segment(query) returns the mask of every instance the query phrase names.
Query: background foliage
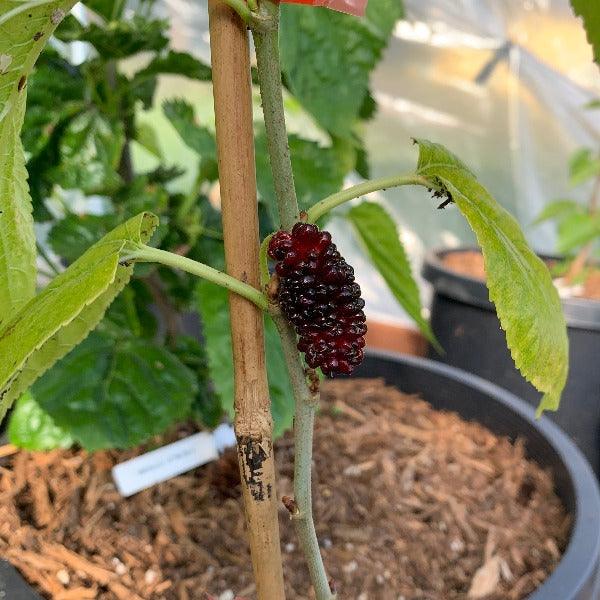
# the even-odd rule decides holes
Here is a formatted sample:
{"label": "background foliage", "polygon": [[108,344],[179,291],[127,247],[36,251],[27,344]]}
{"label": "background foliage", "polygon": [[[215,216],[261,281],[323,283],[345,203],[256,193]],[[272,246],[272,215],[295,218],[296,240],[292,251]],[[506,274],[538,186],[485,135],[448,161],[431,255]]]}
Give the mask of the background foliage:
{"label": "background foliage", "polygon": [[[34,216],[42,243],[42,278],[62,271],[97,240],[125,220],[145,210],[158,215],[161,223],[152,243],[222,269],[223,265],[222,235],[218,205],[208,200],[218,179],[213,122],[199,123],[193,105],[177,96],[162,103],[163,113],[183,143],[197,155],[195,182],[185,193],[175,191],[183,170],[162,156],[158,130],[143,115],[153,108],[159,76],[167,74],[209,82],[212,69],[190,55],[169,49],[169,23],[154,17],[154,0],[142,0],[132,14],[121,1],[89,0],[85,20],[69,14],[56,31],[54,41],[44,50],[28,83],[28,104],[22,136],[27,161]],[[43,448],[76,442],[87,448],[124,447],[140,443],[172,423],[192,416],[213,427],[232,407],[231,353],[225,295],[219,288],[166,269],[145,265],[137,267],[132,282],[111,306],[97,330],[46,373],[16,405],[9,427],[11,441],[20,445]],[[368,162],[361,139],[361,123],[372,116],[377,108],[369,90],[369,73],[376,67],[402,9],[396,0],[371,0],[366,21],[322,9],[282,6],[283,79],[289,94],[321,131],[318,141],[291,134],[290,145],[300,205],[304,208],[341,188],[346,175],[354,170],[368,176]],[[292,405],[277,336],[268,323],[266,337],[274,421],[277,436],[292,424]],[[275,201],[263,125],[256,123],[256,153],[262,236],[276,228]],[[142,170],[133,158],[140,148],[154,158],[155,168]],[[72,61],[71,43],[85,42],[86,58],[81,62]],[[352,70],[351,78],[340,64]]]}

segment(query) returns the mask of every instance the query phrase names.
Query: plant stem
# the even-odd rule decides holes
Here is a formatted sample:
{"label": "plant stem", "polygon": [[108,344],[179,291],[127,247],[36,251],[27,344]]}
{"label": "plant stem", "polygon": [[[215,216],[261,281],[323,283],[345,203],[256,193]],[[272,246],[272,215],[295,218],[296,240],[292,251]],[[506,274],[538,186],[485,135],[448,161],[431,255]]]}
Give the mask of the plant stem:
{"label": "plant stem", "polygon": [[308,564],[309,573],[314,587],[317,600],[330,600],[336,597],[332,594],[321,556],[312,513],[312,463],[314,420],[319,401],[318,387],[313,393],[307,384],[305,371],[296,346],[297,340],[293,328],[280,313],[272,315],[282,342],[283,351],[294,395],[295,403],[294,431],[295,437],[294,492],[295,509],[290,510],[301,548]]}
{"label": "plant stem", "polygon": [[261,16],[271,21],[275,25],[265,31],[253,30],[260,90],[267,137],[267,143],[281,227],[289,230],[299,219],[299,211],[295,189],[285,118],[282,90],[281,71],[279,55],[279,37],[278,32],[279,4],[268,0],[263,0],[260,5]]}
{"label": "plant stem", "polygon": [[142,245],[129,252],[121,259],[122,261],[153,262],[181,270],[221,286],[251,301],[262,310],[266,310],[268,305],[265,295],[253,287],[225,273],[204,264],[183,256],[160,249]]}
{"label": "plant stem", "polygon": [[307,212],[309,222],[314,222],[337,206],[354,199],[372,192],[405,185],[420,185],[428,187],[435,187],[431,181],[426,178],[415,173],[399,175],[386,177],[368,181],[351,187],[331,195],[313,205]]}
{"label": "plant stem", "polygon": [[[308,385],[298,350],[295,332],[280,313],[272,315],[281,338],[289,374],[294,393],[295,407],[294,433],[295,441],[294,492],[296,497],[291,511],[300,543],[309,568],[309,572],[317,600],[331,600],[335,597],[331,591],[320,552],[312,514],[311,475],[314,417],[319,398],[318,387],[312,392]],[[279,5],[268,0],[262,0],[260,7],[261,16],[276,25],[271,29],[265,30],[253,29],[260,88],[270,160],[281,228],[290,229],[300,218],[290,157],[284,110],[278,40],[278,17]],[[266,240],[263,244],[263,259],[266,266]]]}

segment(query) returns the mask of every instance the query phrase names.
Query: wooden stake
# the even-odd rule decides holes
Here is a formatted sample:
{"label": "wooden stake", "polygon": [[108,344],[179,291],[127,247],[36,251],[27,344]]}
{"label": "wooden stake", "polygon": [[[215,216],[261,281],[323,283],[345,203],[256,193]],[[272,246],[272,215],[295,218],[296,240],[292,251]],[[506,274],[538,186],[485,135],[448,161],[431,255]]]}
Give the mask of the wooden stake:
{"label": "wooden stake", "polygon": [[[209,16],[217,142],[226,262],[228,273],[255,287],[259,287],[259,247],[249,50],[247,29],[236,13],[220,0],[209,0]],[[230,306],[235,384],[235,427],[251,553],[259,600],[284,600],[284,591],[277,510],[271,415],[264,352],[263,314],[254,304],[239,296],[230,293]]]}

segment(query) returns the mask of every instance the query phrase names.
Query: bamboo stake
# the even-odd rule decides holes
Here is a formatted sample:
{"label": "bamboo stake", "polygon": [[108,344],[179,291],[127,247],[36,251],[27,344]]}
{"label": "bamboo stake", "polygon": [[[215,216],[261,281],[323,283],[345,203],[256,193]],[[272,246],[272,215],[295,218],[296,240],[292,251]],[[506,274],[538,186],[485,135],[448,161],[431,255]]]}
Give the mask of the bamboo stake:
{"label": "bamboo stake", "polygon": [[[228,273],[254,287],[259,288],[259,248],[249,51],[247,30],[240,17],[220,0],[209,0],[209,16],[217,142],[226,262]],[[283,582],[276,495],[272,428],[264,349],[263,312],[246,299],[230,293],[230,307],[235,385],[235,427],[246,515],[258,600],[283,600],[285,596]]]}

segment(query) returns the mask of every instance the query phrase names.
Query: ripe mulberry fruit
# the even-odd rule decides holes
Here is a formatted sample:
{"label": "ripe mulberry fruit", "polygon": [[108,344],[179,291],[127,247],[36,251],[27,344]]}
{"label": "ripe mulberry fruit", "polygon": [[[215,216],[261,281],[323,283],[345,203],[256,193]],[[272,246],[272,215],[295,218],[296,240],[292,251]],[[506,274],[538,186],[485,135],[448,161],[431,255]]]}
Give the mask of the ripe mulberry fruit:
{"label": "ripe mulberry fruit", "polygon": [[269,256],[276,261],[276,272],[279,277],[278,300],[284,315],[294,326],[299,338],[298,349],[305,354],[306,363],[312,368],[320,367],[323,373],[330,378],[338,374],[350,374],[363,360],[364,336],[367,330],[360,287],[355,281],[353,268],[340,255],[328,232],[319,230],[316,225],[299,222],[293,227],[292,232],[280,231],[274,234],[270,241],[268,251]]}

